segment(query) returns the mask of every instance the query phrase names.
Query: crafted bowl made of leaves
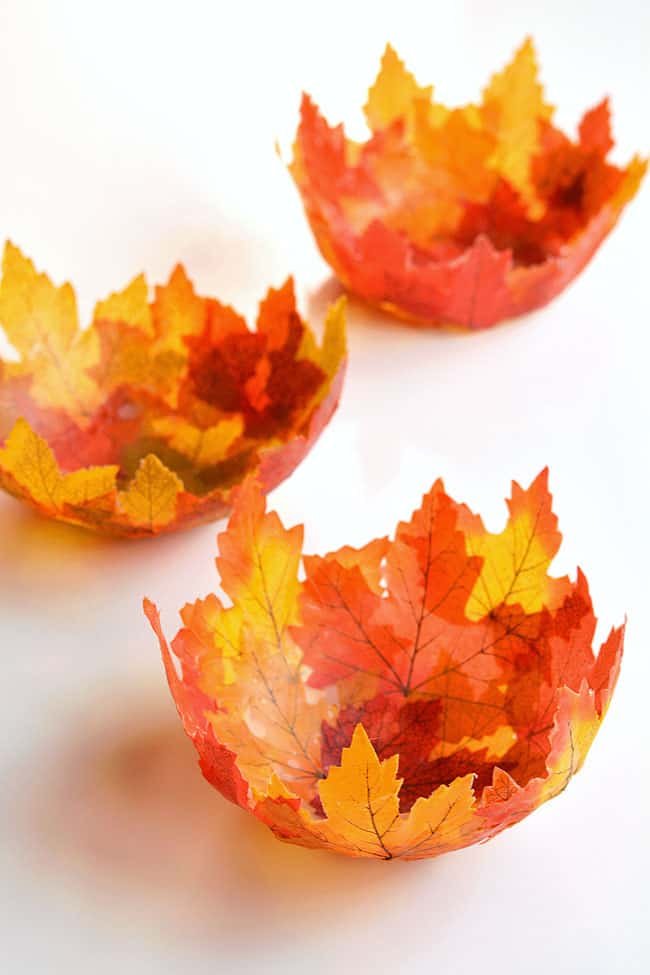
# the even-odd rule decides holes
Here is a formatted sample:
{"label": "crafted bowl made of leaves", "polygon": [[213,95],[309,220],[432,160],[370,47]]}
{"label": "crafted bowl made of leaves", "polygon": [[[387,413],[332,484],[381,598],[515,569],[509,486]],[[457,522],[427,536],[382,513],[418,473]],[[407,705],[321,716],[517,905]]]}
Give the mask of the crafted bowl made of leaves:
{"label": "crafted bowl made of leaves", "polygon": [[304,95],[291,169],[320,251],[346,288],[366,301],[414,323],[480,329],[547,304],[579,273],[615,224],[625,204],[635,195],[647,166],[637,157],[624,169],[606,160],[612,145],[607,100],[585,114],[575,142],[552,124],[553,108],[543,99],[532,42],[525,42],[508,67],[492,78],[479,104],[451,110],[433,100],[431,87],[420,87],[389,45],[364,109],[371,136],[363,145],[346,138],[343,126],[330,127],[309,97]]}
{"label": "crafted bowl made of leaves", "polygon": [[285,528],[276,513],[266,513],[264,494],[253,482],[240,487],[227,528],[219,537],[218,571],[227,602],[213,594],[182,609],[183,627],[168,648],[155,605],[145,600],[145,610],[159,639],[171,691],[188,735],[195,744],[203,774],[222,794],[264,822],[280,840],[360,857],[416,859],[430,857],[490,838],[562,791],[582,764],[603,719],[617,679],[624,629],[612,629],[597,657],[591,652],[596,624],[585,576],[552,578],[547,569],[561,542],[544,471],[526,491],[514,483],[506,526],[499,535],[487,532],[480,518],[448,496],[437,481],[408,521],[399,523],[393,539],[380,538],[359,549],[345,547],[324,556],[302,556],[303,527]]}
{"label": "crafted bowl made of leaves", "polygon": [[6,244],[0,288],[0,325],[15,354],[0,360],[0,486],[50,517],[114,535],[146,536],[221,517],[229,510],[232,489],[253,471],[267,492],[289,475],[305,456],[336,409],[344,376],[346,360],[344,308],[340,302],[329,309],[321,345],[297,313],[291,278],[279,289],[270,289],[260,308],[255,331],[230,307],[196,294],[181,265],[150,301],[144,276],[137,277],[126,289],[97,304],[89,328],[79,329],[74,291],[68,283],[58,288],[11,244]]}

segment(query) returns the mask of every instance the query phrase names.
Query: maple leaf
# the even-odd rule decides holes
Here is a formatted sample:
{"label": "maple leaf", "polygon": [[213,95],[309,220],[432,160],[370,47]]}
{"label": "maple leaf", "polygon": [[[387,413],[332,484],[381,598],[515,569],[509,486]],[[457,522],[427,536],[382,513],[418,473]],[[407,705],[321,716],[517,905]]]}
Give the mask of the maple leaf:
{"label": "maple leaf", "polygon": [[148,288],[144,274],[140,274],[131,281],[121,292],[117,292],[96,304],[93,317],[94,321],[123,322],[149,336],[152,334],[152,314],[148,299]]}
{"label": "maple leaf", "polygon": [[230,307],[196,294],[182,266],[176,267],[166,285],[157,287],[152,301],[143,274],[96,305],[89,328],[79,329],[74,291],[68,283],[58,288],[9,242],[5,248],[0,294],[0,323],[17,356],[0,362],[0,484],[45,515],[106,533],[129,536],[150,535],[223,516],[230,508],[232,491],[252,473],[269,491],[295,469],[329,421],[338,403],[346,365],[344,299],[329,308],[320,344],[298,313],[291,278],[279,289],[271,289],[261,306],[255,331]]}
{"label": "maple leaf", "polygon": [[53,516],[64,516],[69,507],[78,509],[86,507],[96,515],[100,507],[110,511],[110,505],[115,501],[116,475],[118,470],[116,466],[92,467],[65,474],[60,471],[55,458],[47,443],[32,430],[26,421],[18,419],[0,453],[0,483],[12,493],[27,500]]}
{"label": "maple leaf", "polygon": [[391,857],[391,835],[400,821],[398,794],[402,781],[397,778],[398,755],[380,762],[362,725],[357,725],[349,748],[344,749],[340,766],[331,766],[327,778],[319,783],[319,792],[329,829],[348,845],[362,854],[387,858]]}
{"label": "maple leaf", "polygon": [[[393,539],[379,538],[358,549],[347,545],[322,557],[302,555],[302,527],[286,528],[275,513],[267,512],[263,492],[252,480],[238,489],[228,527],[219,537],[218,572],[227,603],[214,594],[183,608],[183,626],[171,646],[182,668],[177,674],[154,607],[144,604],[159,639],[171,689],[206,778],[268,826],[280,839],[308,847],[382,859],[430,857],[494,836],[561,792],[582,764],[611,701],[622,654],[623,629],[613,629],[597,657],[592,650],[596,622],[585,577],[553,579],[547,572],[561,541],[544,471],[526,490],[513,483],[507,524],[501,533],[487,533],[480,518],[448,496],[438,480],[409,519],[399,523]],[[287,298],[276,293],[271,300],[277,307]],[[275,335],[279,348],[285,341],[284,329]]]}
{"label": "maple leaf", "polygon": [[217,561],[223,589],[233,603],[225,608],[216,597],[185,608],[183,616],[186,626],[173,644],[184,660],[191,660],[199,689],[218,706],[207,716],[218,741],[236,754],[237,768],[256,792],[263,793],[277,775],[299,792],[307,790],[321,774],[320,753],[320,727],[331,710],[325,698],[310,691],[300,676],[302,655],[290,635],[290,626],[298,619],[298,570],[302,540],[302,529],[285,530],[275,513],[265,514],[263,497],[249,484],[240,489],[228,530],[219,536],[220,556]]}
{"label": "maple leaf", "polygon": [[368,100],[364,108],[364,112],[369,125],[373,131],[380,130],[393,122],[404,118],[411,112],[415,103],[420,100],[427,102],[432,98],[432,87],[421,88],[417,83],[398,56],[394,49],[388,44],[382,57],[380,71],[374,84],[368,92]]}
{"label": "maple leaf", "polygon": [[2,280],[0,284],[0,319],[6,335],[20,356],[20,361],[8,367],[9,373],[30,378],[32,395],[39,406],[65,409],[75,417],[87,415],[95,391],[93,381],[85,370],[94,364],[98,355],[96,336],[91,333],[80,333],[74,292],[69,282],[56,288],[46,276],[37,272],[32,262],[11,244],[7,242],[2,263]]}
{"label": "maple leaf", "polygon": [[645,173],[647,163],[636,157],[623,169],[607,160],[612,143],[607,102],[586,113],[574,142],[555,127],[537,75],[537,63],[532,40],[527,39],[506,68],[493,76],[478,104],[450,110],[432,100],[432,88],[420,86],[389,45],[364,110],[372,135],[363,145],[347,139],[342,126],[330,127],[309,97],[304,95],[290,171],[299,191],[319,249],[345,287],[367,301],[413,323],[481,329],[548,303],[579,273],[617,221],[625,205],[633,198]]}
{"label": "maple leaf", "polygon": [[141,462],[136,473],[127,490],[119,493],[120,509],[134,526],[141,526],[152,532],[168,524],[175,517],[177,496],[183,489],[182,483],[176,475],[165,467],[155,455],[148,455]]}
{"label": "maple leaf", "polygon": [[544,103],[542,89],[537,77],[537,64],[532,40],[528,38],[516,53],[511,63],[501,72],[494,75],[484,93],[481,110],[487,129],[495,134],[496,148],[490,164],[521,195],[525,202],[534,205],[536,196],[530,182],[530,166],[539,149],[539,122],[550,119],[554,109]]}
{"label": "maple leaf", "polygon": [[557,601],[557,593],[565,588],[563,583],[548,578],[547,570],[560,545],[561,536],[557,529],[557,519],[551,508],[551,499],[548,489],[548,471],[544,470],[526,492],[514,483],[512,499],[508,503],[510,516],[504,531],[496,535],[487,533],[479,516],[460,515],[470,552],[482,560],[482,567],[471,593],[466,610],[469,619],[480,619],[500,605],[518,604],[529,614]]}

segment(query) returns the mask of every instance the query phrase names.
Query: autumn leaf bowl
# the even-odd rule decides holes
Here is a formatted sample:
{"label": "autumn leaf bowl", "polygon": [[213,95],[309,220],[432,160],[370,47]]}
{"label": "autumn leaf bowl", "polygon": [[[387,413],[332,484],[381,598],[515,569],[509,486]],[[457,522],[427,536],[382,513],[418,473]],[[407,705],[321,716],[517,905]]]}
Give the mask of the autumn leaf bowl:
{"label": "autumn leaf bowl", "polygon": [[297,313],[291,278],[279,289],[270,289],[260,308],[255,331],[231,307],[198,295],[180,265],[165,285],[157,287],[152,302],[143,275],[96,306],[90,327],[79,329],[75,295],[71,285],[56,286],[10,243],[5,247],[0,295],[0,327],[9,343],[9,354],[0,361],[0,486],[49,517],[117,536],[149,536],[221,517],[229,510],[232,489],[252,472],[267,492],[289,475],[305,456],[337,408],[346,364],[344,306],[339,302],[329,309],[321,345]]}
{"label": "autumn leaf bowl", "polygon": [[607,159],[612,143],[607,100],[585,113],[574,141],[552,124],[553,108],[543,98],[532,41],[527,40],[509,65],[492,78],[479,103],[451,110],[433,100],[431,87],[421,87],[389,45],[364,109],[371,135],[364,144],[348,139],[342,126],[330,126],[305,94],[290,169],[320,251],[345,287],[366,301],[415,324],[482,329],[547,304],[581,271],[619,218],[622,209],[637,192],[647,164],[636,157],[623,169]]}
{"label": "autumn leaf bowl", "polygon": [[145,599],[145,611],[159,639],[170,687],[187,734],[194,742],[203,774],[223,795],[262,821],[283,841],[358,857],[420,859],[489,839],[561,792],[581,765],[605,715],[616,682],[622,652],[623,628],[613,629],[596,657],[592,650],[596,623],[585,576],[552,578],[547,569],[561,542],[544,471],[526,491],[513,483],[507,523],[501,534],[488,533],[479,517],[450,498],[438,480],[408,521],[399,523],[393,539],[380,538],[358,549],[347,546],[324,556],[303,556],[301,570],[302,527],[285,528],[276,513],[266,513],[263,492],[250,481],[239,489],[227,529],[219,536],[218,572],[226,601],[214,594],[183,607],[183,626],[169,648],[155,606]]}

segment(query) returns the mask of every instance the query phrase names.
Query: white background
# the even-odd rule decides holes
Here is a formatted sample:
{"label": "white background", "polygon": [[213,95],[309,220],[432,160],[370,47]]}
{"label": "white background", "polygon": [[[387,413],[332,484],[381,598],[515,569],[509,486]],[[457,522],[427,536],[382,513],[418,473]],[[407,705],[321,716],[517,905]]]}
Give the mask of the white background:
{"label": "white background", "polygon": [[[436,475],[499,528],[511,477],[526,483],[547,463],[566,542],[555,568],[573,572],[578,560],[588,574],[603,633],[629,613],[627,658],[610,713],[583,771],[564,795],[489,845],[418,864],[356,862],[285,846],[203,783],[166,691],[155,644],[139,608],[143,593],[159,601],[168,631],[177,628],[176,608],[214,588],[215,526],[143,543],[115,543],[37,519],[10,498],[0,499],[0,647],[4,680],[2,699],[1,943],[6,972],[130,973],[452,973],[647,972],[650,963],[648,803],[650,694],[649,530],[648,255],[650,192],[647,184],[583,276],[546,310],[479,336],[413,332],[351,303],[350,368],[340,411],[308,460],[272,498],[287,523],[306,522],[307,550],[322,551],[385,533],[410,512]],[[57,280],[73,279],[85,320],[95,302],[145,268],[151,282],[161,281],[181,259],[200,287],[251,314],[267,286],[295,273],[303,307],[318,326],[336,287],[316,252],[295,191],[273,146],[291,144],[301,88],[310,90],[332,121],[345,119],[354,135],[363,132],[360,107],[389,38],[423,83],[434,82],[441,101],[470,101],[530,31],[537,42],[547,92],[561,123],[574,128],[583,109],[612,94],[618,162],[650,147],[648,116],[650,5],[632,2],[435,2],[165,3],[2,0],[0,7],[0,228]]]}

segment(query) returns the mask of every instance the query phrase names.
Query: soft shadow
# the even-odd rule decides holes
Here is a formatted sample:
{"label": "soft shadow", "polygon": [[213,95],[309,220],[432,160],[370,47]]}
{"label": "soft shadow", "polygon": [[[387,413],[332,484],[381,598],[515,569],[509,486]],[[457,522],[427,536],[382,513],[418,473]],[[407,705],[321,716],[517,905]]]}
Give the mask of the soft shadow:
{"label": "soft shadow", "polygon": [[78,527],[66,524],[41,516],[24,503],[5,495],[0,495],[0,537],[1,541],[0,586],[4,599],[15,593],[23,598],[32,590],[39,594],[45,587],[49,591],[60,591],[79,582],[90,566],[106,559],[120,547],[115,540],[97,535]]}
{"label": "soft shadow", "polygon": [[6,600],[15,599],[14,605],[38,604],[43,612],[42,596],[54,593],[65,594],[70,601],[75,588],[82,585],[87,592],[100,585],[109,572],[117,585],[176,551],[182,536],[191,549],[202,541],[207,532],[213,537],[221,522],[215,522],[207,526],[194,526],[180,533],[164,534],[150,538],[123,539],[102,535],[40,515],[24,503],[0,492],[0,590]]}
{"label": "soft shadow", "polygon": [[384,329],[417,336],[434,335],[438,341],[453,337],[466,337],[472,333],[465,329],[458,328],[451,325],[447,326],[430,327],[404,319],[371,305],[345,289],[338,279],[333,274],[307,295],[307,309],[310,320],[317,321],[323,319],[329,306],[344,293],[347,297],[348,319],[355,329]]}
{"label": "soft shadow", "polygon": [[299,927],[316,932],[318,924],[332,925],[362,909],[369,899],[380,909],[419,871],[432,869],[431,864],[393,864],[350,860],[336,855],[303,850],[277,841],[266,828],[222,798],[201,777],[194,752],[170,706],[161,706],[160,697],[150,690],[134,696],[96,699],[66,725],[77,731],[54,745],[56,761],[39,754],[39,774],[25,767],[21,774],[32,783],[22,794],[15,821],[22,824],[16,841],[24,843],[34,864],[39,886],[48,875],[84,900],[110,888],[112,907],[137,904],[138,911],[147,910],[184,931],[209,931],[211,936],[240,942],[254,923],[256,944],[261,946]]}
{"label": "soft shadow", "polygon": [[403,341],[410,336],[418,341],[436,342],[443,343],[450,340],[475,341],[480,337],[488,337],[509,331],[512,326],[520,327],[524,318],[529,322],[536,319],[539,314],[537,310],[518,317],[505,320],[487,328],[473,330],[451,324],[432,326],[417,323],[390,313],[368,303],[345,289],[336,276],[331,275],[307,295],[306,303],[309,319],[315,322],[324,319],[328,307],[342,295],[347,295],[348,321],[353,330],[381,332],[386,331],[390,335],[401,335]]}

